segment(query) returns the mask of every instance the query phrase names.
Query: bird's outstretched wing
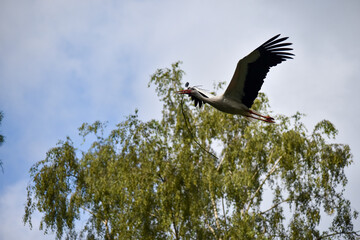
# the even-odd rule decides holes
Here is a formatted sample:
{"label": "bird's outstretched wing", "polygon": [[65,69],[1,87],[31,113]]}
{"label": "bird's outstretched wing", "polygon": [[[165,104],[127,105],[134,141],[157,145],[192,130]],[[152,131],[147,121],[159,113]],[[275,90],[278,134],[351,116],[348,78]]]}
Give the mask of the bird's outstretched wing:
{"label": "bird's outstretched wing", "polygon": [[293,54],[289,52],[293,48],[286,48],[293,43],[283,43],[289,37],[279,38],[280,34],[278,34],[267,41],[238,62],[236,69],[231,81],[224,94],[227,97],[241,102],[249,108],[251,107],[259,91],[270,68],[288,59],[292,59]]}

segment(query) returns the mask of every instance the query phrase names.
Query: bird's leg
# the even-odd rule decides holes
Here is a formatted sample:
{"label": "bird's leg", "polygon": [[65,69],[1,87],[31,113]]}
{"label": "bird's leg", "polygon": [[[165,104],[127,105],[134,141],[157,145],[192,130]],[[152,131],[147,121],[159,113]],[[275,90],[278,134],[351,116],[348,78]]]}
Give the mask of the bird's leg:
{"label": "bird's leg", "polygon": [[271,121],[275,119],[269,116],[264,116],[254,111],[249,109],[248,112],[251,114],[253,114],[266,119],[267,120],[271,120]]}
{"label": "bird's leg", "polygon": [[[275,123],[274,118],[273,118],[269,116],[264,116],[257,113],[251,110],[248,110],[248,113],[250,114],[246,115],[246,116],[251,118],[259,120],[270,123]],[[255,117],[258,116],[260,117]]]}
{"label": "bird's leg", "polygon": [[270,118],[266,118],[266,119],[256,117],[252,115],[246,115],[246,117],[249,117],[254,119],[259,120],[270,123],[275,123],[275,121],[274,120]]}

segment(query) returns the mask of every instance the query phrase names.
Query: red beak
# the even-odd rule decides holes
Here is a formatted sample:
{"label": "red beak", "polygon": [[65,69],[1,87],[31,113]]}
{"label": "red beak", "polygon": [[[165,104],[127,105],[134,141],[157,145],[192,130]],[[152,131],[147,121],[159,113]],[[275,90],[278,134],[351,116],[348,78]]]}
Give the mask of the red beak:
{"label": "red beak", "polygon": [[189,89],[183,89],[185,90],[177,91],[177,93],[182,94],[190,94],[191,92],[191,90]]}

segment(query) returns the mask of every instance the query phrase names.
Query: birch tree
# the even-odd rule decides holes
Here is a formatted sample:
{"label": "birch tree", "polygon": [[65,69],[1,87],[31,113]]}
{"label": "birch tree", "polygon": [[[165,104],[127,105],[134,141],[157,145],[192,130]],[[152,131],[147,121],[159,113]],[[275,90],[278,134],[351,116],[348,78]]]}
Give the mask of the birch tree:
{"label": "birch tree", "polygon": [[[220,112],[206,105],[201,109],[193,107],[189,99],[176,93],[183,85],[183,73],[178,62],[167,68],[157,70],[151,77],[149,85],[153,87],[163,105],[162,118],[148,121],[140,120],[136,111],[109,131],[105,123],[97,122],[91,124],[85,123],[78,129],[86,144],[76,146],[69,137],[61,141],[47,152],[45,157],[30,169],[31,180],[27,190],[28,194],[23,223],[31,225],[31,217],[36,210],[43,215],[40,228],[46,232],[55,232],[57,238],[118,239],[330,239],[355,239],[358,234],[353,228],[353,222],[359,215],[343,195],[347,180],[344,171],[353,162],[349,145],[335,143],[337,130],[329,120],[322,120],[311,130],[307,130],[302,122],[303,115],[297,112],[292,116],[277,115],[275,124],[247,120],[241,117]],[[260,94],[252,108],[263,113],[270,111],[268,101],[264,94]],[[319,229],[319,223],[324,216],[332,220],[327,229]],[[214,87],[214,91],[221,90],[223,83]],[[86,223],[81,229],[78,224],[80,220]]]}

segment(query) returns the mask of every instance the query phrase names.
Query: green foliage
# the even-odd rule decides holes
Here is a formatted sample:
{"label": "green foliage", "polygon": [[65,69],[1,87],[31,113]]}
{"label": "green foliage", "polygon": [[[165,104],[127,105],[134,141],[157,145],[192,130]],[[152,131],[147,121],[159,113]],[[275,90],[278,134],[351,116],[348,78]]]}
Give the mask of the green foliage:
{"label": "green foliage", "polygon": [[[206,105],[202,110],[197,109],[175,91],[181,89],[183,72],[179,67],[179,63],[174,63],[170,69],[158,69],[151,78],[149,85],[154,85],[158,96],[163,103],[163,119],[144,122],[139,119],[137,113],[129,116],[108,134],[104,134],[106,123],[83,124],[79,129],[80,135],[84,138],[84,142],[91,141],[91,147],[83,151],[76,148],[69,138],[48,151],[45,159],[35,164],[30,171],[32,181],[28,187],[28,198],[23,222],[31,224],[31,216],[36,209],[43,214],[41,229],[57,232],[57,238],[66,237],[86,236],[90,239],[97,238],[118,239],[288,239],[355,238],[352,221],[357,218],[357,212],[352,210],[349,200],[344,199],[343,193],[347,180],[343,170],[353,162],[349,146],[341,144],[328,143],[328,138],[336,137],[337,131],[329,121],[324,120],[317,124],[310,135],[301,121],[303,115],[298,113],[290,117],[279,115],[275,125],[255,121],[250,122],[241,117],[222,113]],[[260,94],[252,109],[264,112],[268,111],[268,100],[264,94]],[[324,213],[333,218],[332,224],[327,231],[320,231],[318,226]],[[80,233],[75,231],[76,221],[81,218],[88,223]],[[272,202],[264,208],[265,191],[271,192]]]}

